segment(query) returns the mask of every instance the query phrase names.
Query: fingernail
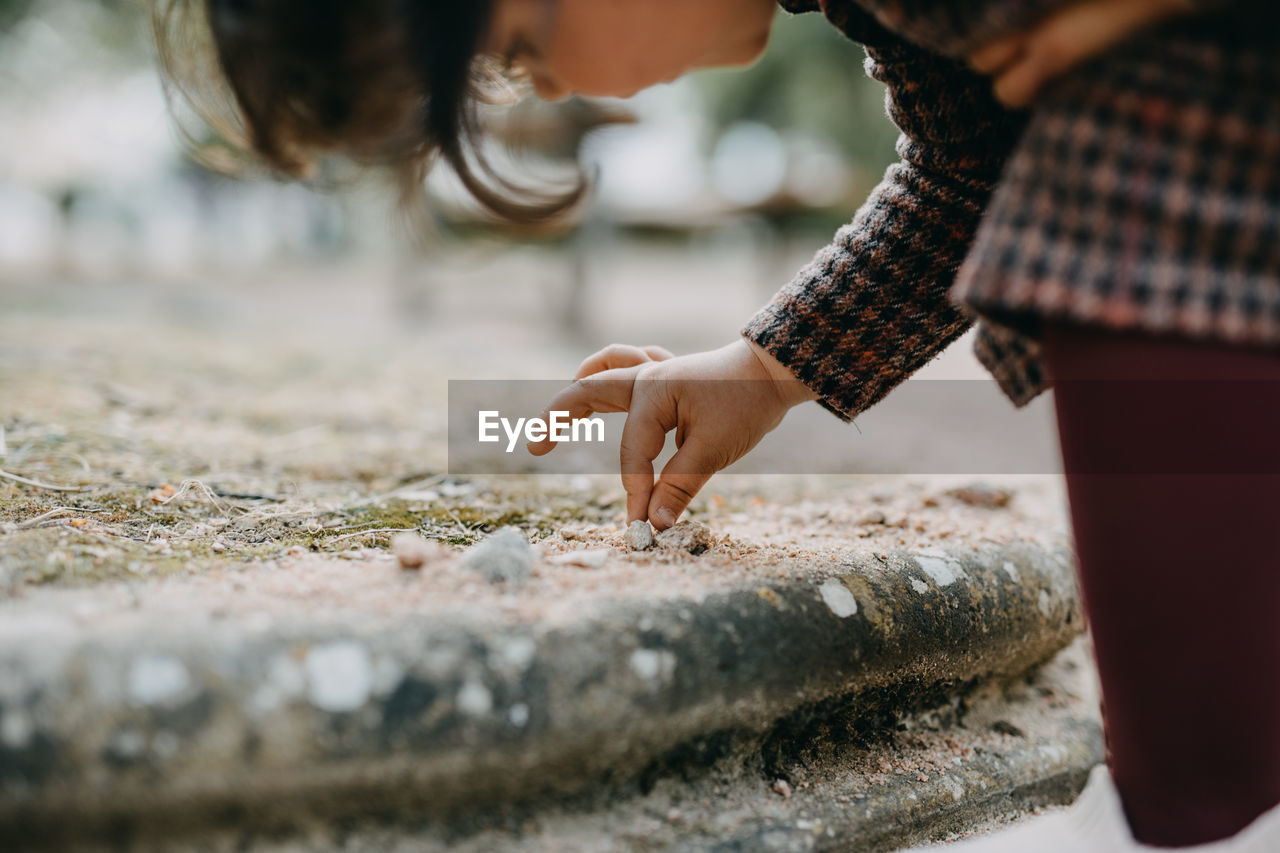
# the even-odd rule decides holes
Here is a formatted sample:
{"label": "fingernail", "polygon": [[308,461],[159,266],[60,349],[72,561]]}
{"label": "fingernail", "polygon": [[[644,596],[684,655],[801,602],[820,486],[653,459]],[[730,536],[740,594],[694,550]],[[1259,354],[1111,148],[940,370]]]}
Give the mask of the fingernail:
{"label": "fingernail", "polygon": [[656,511],[655,516],[657,523],[664,529],[669,528],[675,525],[676,521],[673,511],[667,507],[661,507]]}

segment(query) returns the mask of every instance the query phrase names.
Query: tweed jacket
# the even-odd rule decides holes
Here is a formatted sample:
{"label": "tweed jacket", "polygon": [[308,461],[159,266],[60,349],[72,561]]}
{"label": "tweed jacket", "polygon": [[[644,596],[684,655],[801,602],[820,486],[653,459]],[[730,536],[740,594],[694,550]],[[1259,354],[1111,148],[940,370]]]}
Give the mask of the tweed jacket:
{"label": "tweed jacket", "polygon": [[742,329],[815,391],[824,406],[847,421],[876,402],[981,318],[975,352],[1016,406],[1025,404],[1046,386],[1036,341],[1041,320],[1052,317],[1100,326],[1280,348],[1280,37],[1275,26],[1249,26],[1249,14],[1280,17],[1251,0],[1230,4],[1217,15],[1152,31],[1067,74],[1028,111],[1007,111],[991,96],[990,81],[971,73],[957,58],[997,36],[1031,24],[1065,0],[779,0],[792,13],[820,11],[848,36],[866,46],[866,72],[886,85],[888,114],[902,131],[895,163],[854,218]]}

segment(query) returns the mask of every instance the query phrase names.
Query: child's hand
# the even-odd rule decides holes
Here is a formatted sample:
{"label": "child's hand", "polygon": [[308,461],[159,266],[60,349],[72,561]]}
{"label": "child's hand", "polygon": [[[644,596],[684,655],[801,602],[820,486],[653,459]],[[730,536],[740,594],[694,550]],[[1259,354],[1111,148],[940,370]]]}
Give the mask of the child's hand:
{"label": "child's hand", "polygon": [[[629,522],[648,518],[659,531],[672,525],[712,474],[744,456],[764,435],[779,424],[789,407],[816,397],[763,349],[743,338],[718,350],[678,357],[658,348],[611,346],[584,360],[573,384],[555,396],[541,417],[546,418],[550,411],[566,411],[575,419],[597,412],[629,411],[621,438],[620,459]],[[666,433],[675,428],[677,452],[668,462],[655,486],[652,463],[664,446]],[[541,456],[554,448],[554,442],[545,440],[527,446],[531,453]]]}
{"label": "child's hand", "polygon": [[1045,83],[1139,31],[1170,18],[1195,12],[1197,0],[1082,0],[1051,15],[1032,28],[987,44],[970,55],[967,60],[979,72],[993,76],[995,96],[1005,105],[1016,108],[1027,106]]}

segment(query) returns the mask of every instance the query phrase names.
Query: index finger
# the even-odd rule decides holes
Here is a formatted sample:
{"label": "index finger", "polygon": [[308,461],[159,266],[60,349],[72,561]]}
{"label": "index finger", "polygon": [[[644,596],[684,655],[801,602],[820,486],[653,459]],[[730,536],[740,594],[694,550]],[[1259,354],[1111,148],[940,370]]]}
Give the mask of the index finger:
{"label": "index finger", "polygon": [[619,449],[619,459],[623,485],[627,498],[627,523],[649,517],[649,506],[654,488],[654,475],[653,462],[663,451],[667,434],[675,425],[673,413],[664,411],[651,395],[642,394],[631,410],[624,426]]}
{"label": "index finger", "polygon": [[648,362],[650,358],[642,348],[623,344],[612,344],[583,359],[574,375],[575,380],[600,373],[612,369],[630,367]]}
{"label": "index finger", "polygon": [[586,358],[579,366],[574,376],[575,380],[581,378],[614,368],[635,366],[650,361],[662,361],[674,357],[670,351],[657,345],[640,347],[618,344],[612,344]]}
{"label": "index finger", "polygon": [[[556,394],[539,416],[544,421],[549,420],[550,412],[566,412],[569,419],[584,418],[596,412],[616,412],[629,410],[634,382],[640,366],[608,370],[591,376],[578,379]],[[554,448],[556,443],[549,437],[536,442],[530,442],[525,446],[531,454],[538,456],[544,455]]]}

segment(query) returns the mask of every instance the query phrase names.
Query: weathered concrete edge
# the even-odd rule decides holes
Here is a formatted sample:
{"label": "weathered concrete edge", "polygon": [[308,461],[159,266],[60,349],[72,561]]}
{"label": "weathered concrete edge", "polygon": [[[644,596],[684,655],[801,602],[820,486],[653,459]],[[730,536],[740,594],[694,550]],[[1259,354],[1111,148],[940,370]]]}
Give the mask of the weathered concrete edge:
{"label": "weathered concrete edge", "polygon": [[[691,739],[724,730],[759,730],[806,703],[868,690],[896,692],[904,702],[941,685],[1021,672],[1062,648],[1082,624],[1067,551],[1024,543],[983,549],[857,555],[812,577],[647,607],[619,605],[565,629],[489,624],[425,624],[409,618],[389,627],[339,626],[204,642],[179,630],[154,636],[60,640],[0,652],[0,697],[6,736],[0,744],[0,837],[66,833],[70,816],[78,831],[145,820],[184,821],[207,815],[309,807],[360,809],[366,803],[443,814],[462,806],[568,791],[607,776],[625,776]],[[139,702],[140,667],[162,683]],[[365,678],[368,690],[351,690],[351,681]]]}
{"label": "weathered concrete edge", "polygon": [[985,754],[924,783],[910,776],[894,776],[871,797],[844,807],[828,806],[816,809],[804,823],[763,820],[698,847],[684,839],[676,849],[699,849],[714,853],[762,851],[891,851],[939,840],[996,817],[1030,811],[1038,807],[1071,803],[1083,788],[1091,768],[1105,759],[1102,730],[1094,721],[1078,720],[1062,730],[1056,743],[1033,743],[1011,754]]}

